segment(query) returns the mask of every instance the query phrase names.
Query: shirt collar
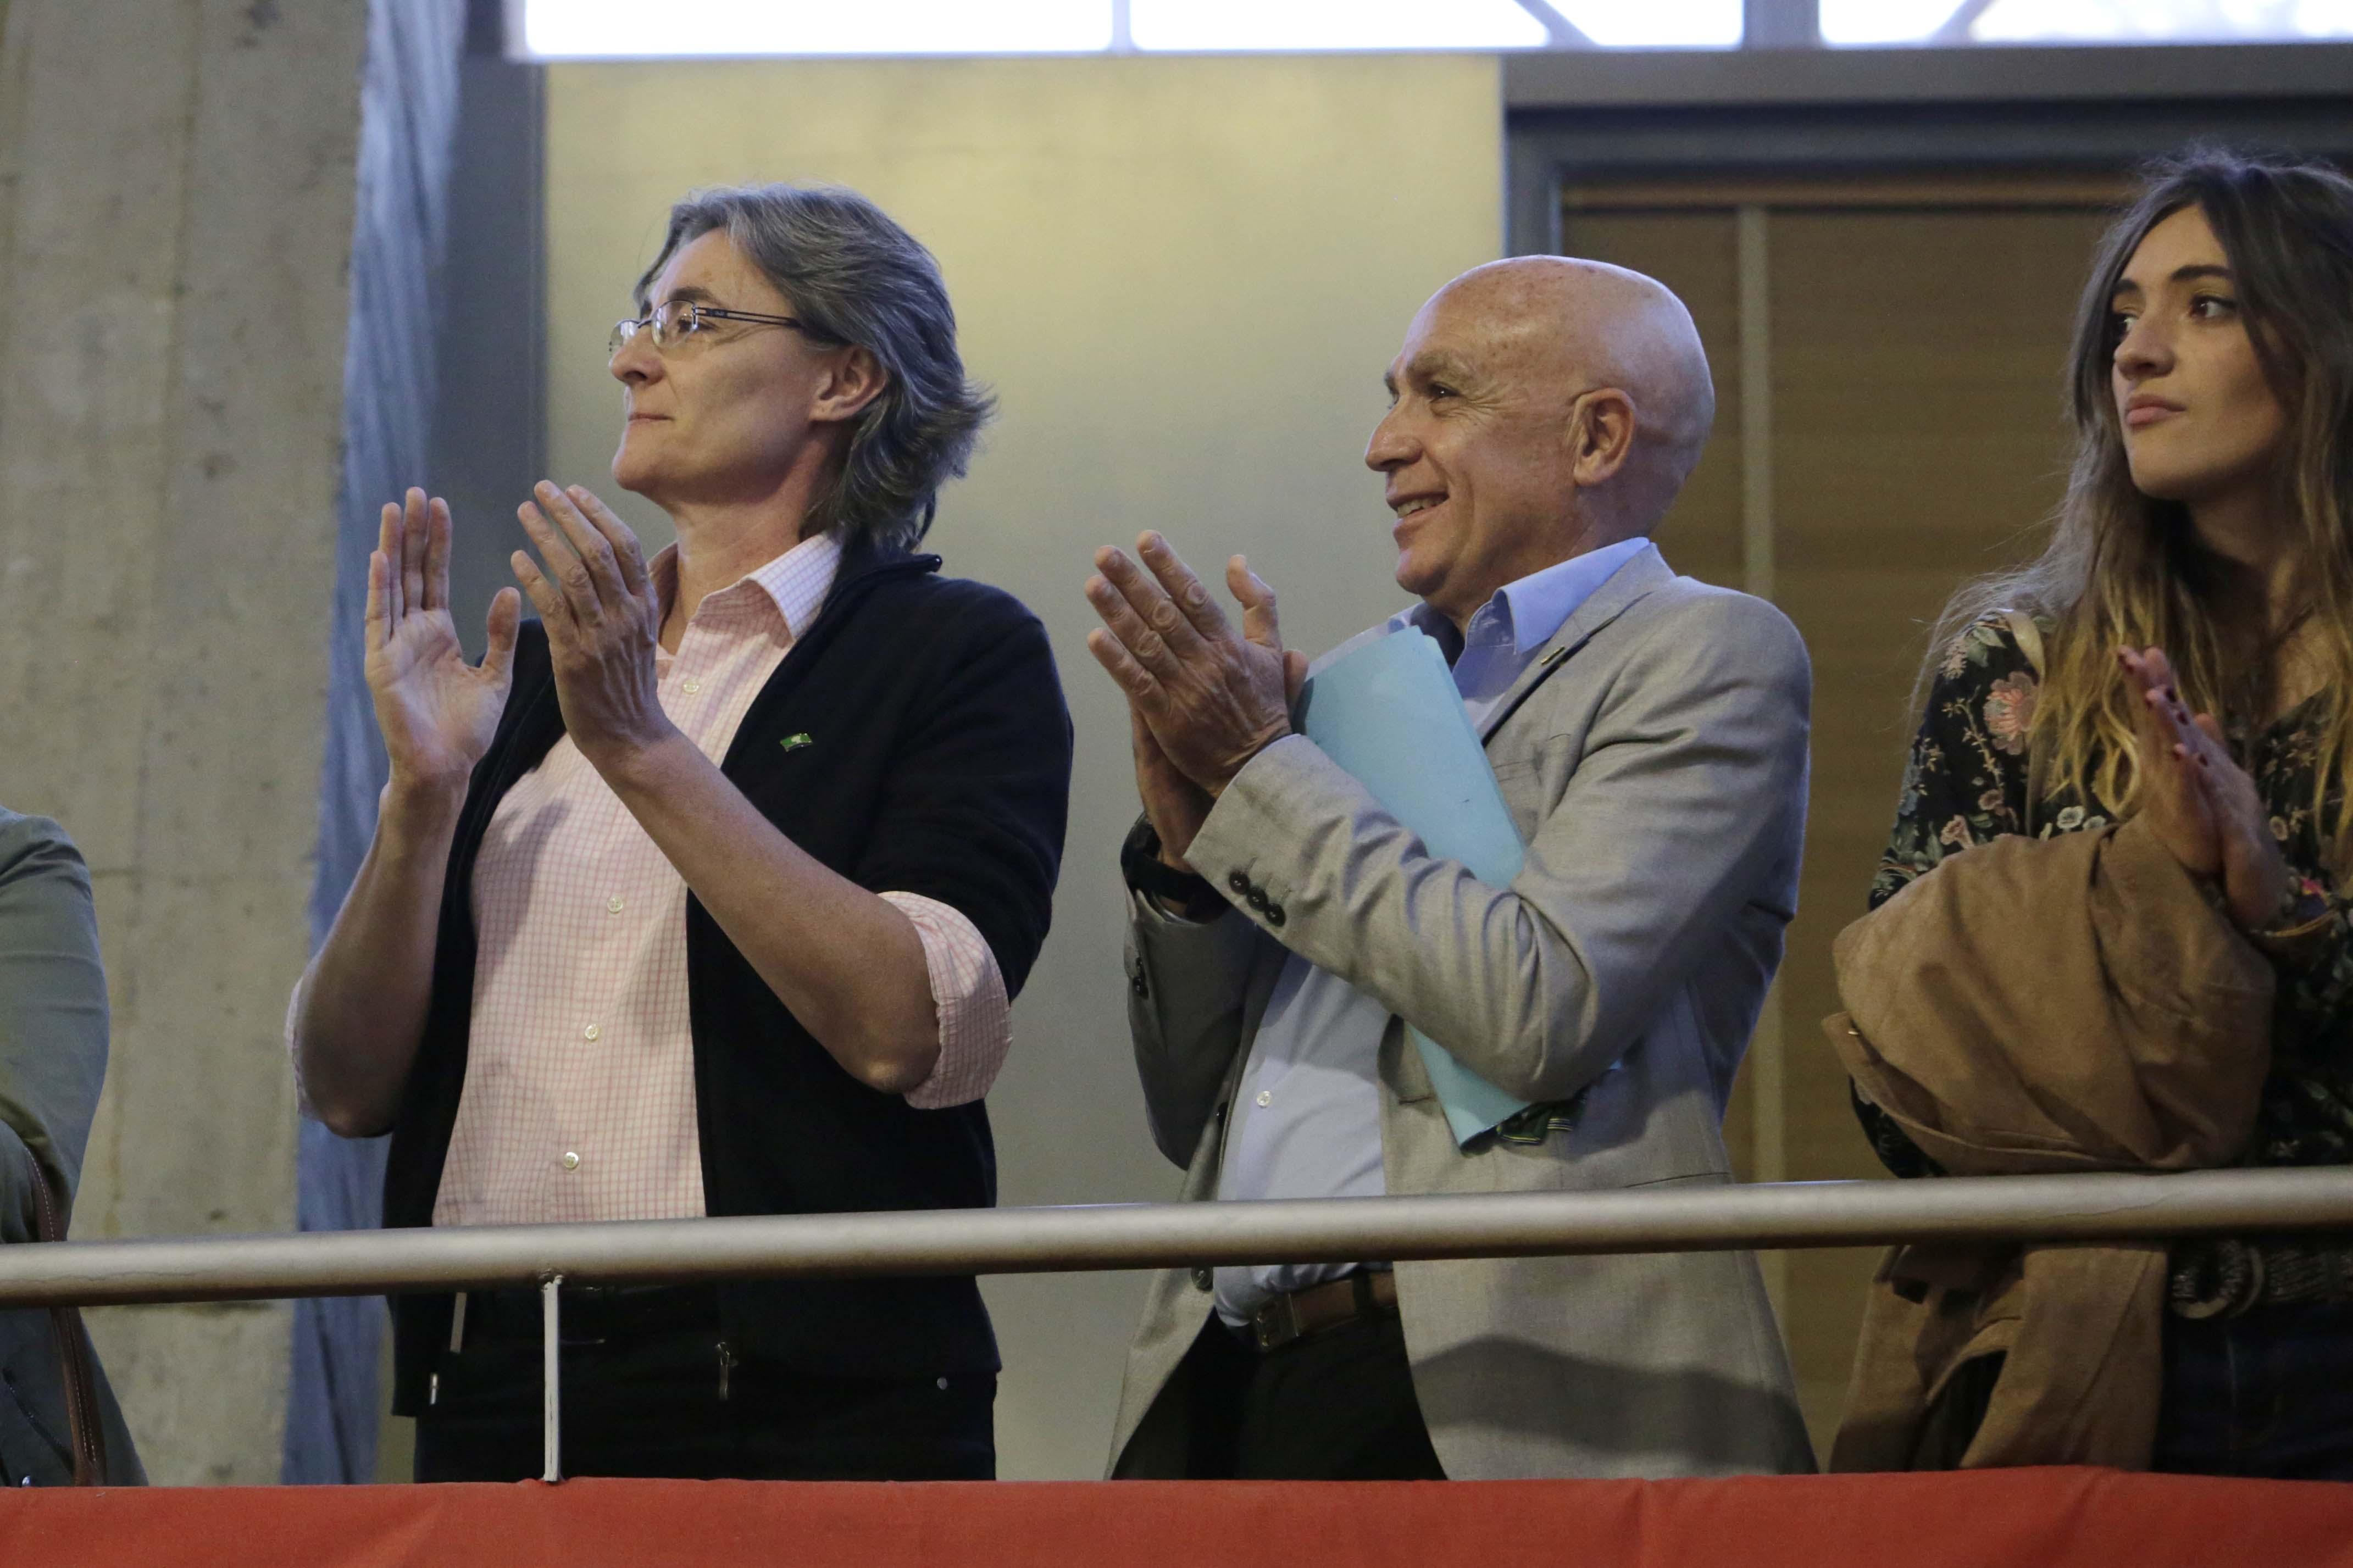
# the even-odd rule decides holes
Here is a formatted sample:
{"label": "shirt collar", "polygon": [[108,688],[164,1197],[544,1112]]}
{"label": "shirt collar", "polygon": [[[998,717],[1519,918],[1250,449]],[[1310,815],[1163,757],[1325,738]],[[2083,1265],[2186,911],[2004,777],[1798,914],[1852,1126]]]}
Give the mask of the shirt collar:
{"label": "shirt collar", "polygon": [[[797,640],[806,636],[819,613],[838,574],[842,549],[839,534],[828,531],[807,538],[727,586],[708,595],[696,612],[697,618],[724,613],[738,604],[764,602],[784,619],[788,636]],[[664,609],[675,602],[677,584],[677,546],[665,547],[649,566]]]}
{"label": "shirt collar", "polygon": [[1652,547],[1648,538],[1636,537],[1577,555],[1504,584],[1472,617],[1466,635],[1459,638],[1446,617],[1425,603],[1407,613],[1410,622],[1435,637],[1451,651],[1462,643],[1493,643],[1509,646],[1515,656],[1525,658],[1550,640],[1584,602],[1630,561]]}

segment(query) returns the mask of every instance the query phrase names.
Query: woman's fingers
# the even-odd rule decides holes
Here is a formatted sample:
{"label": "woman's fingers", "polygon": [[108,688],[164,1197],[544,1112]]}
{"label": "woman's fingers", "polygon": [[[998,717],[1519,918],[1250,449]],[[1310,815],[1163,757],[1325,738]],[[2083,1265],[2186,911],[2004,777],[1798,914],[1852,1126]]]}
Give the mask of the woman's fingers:
{"label": "woman's fingers", "polygon": [[387,570],[386,628],[398,624],[403,609],[399,595],[399,577],[398,563],[400,559],[403,513],[399,503],[388,502],[382,508],[377,551],[385,560]]}
{"label": "woman's fingers", "polygon": [[423,585],[425,590],[421,606],[427,610],[447,610],[449,605],[449,559],[451,548],[451,517],[446,500],[433,496],[427,505],[427,535]]}
{"label": "woman's fingers", "polygon": [[511,554],[510,563],[522,592],[537,609],[552,636],[568,635],[575,626],[575,619],[564,592],[553,583],[526,552],[517,551]]}
{"label": "woman's fingers", "polygon": [[[541,480],[534,490],[543,515],[554,521],[586,571],[587,588],[594,594],[599,612],[617,609],[632,596],[625,587],[613,548],[603,533],[589,521],[568,494],[551,481]],[[573,581],[566,575],[567,590]]]}
{"label": "woman's fingers", "polygon": [[413,486],[406,492],[403,512],[400,561],[402,582],[402,603],[404,613],[428,608],[425,589],[425,564],[429,535],[428,511],[426,492]]}
{"label": "woman's fingers", "polygon": [[565,491],[607,543],[619,568],[621,584],[631,597],[642,597],[651,589],[650,574],[643,555],[641,544],[632,530],[596,496],[584,486],[568,486]]}
{"label": "woman's fingers", "polygon": [[488,611],[486,625],[486,648],[480,668],[502,688],[511,679],[515,647],[518,640],[522,597],[514,587],[502,587],[495,594]]}
{"label": "woman's fingers", "polygon": [[385,552],[379,550],[371,553],[369,560],[368,590],[364,615],[364,647],[372,650],[385,647],[388,640],[392,614],[389,592],[390,574]]}
{"label": "woman's fingers", "polygon": [[[540,555],[542,565],[537,574],[551,594],[566,605],[565,620],[580,624],[602,618],[603,604],[588,568],[557,527],[534,503],[527,501],[518,508],[517,516]],[[531,591],[529,582],[524,583],[526,594]],[[533,595],[533,604],[539,605],[538,595]],[[547,613],[546,605],[541,605],[543,616]]]}

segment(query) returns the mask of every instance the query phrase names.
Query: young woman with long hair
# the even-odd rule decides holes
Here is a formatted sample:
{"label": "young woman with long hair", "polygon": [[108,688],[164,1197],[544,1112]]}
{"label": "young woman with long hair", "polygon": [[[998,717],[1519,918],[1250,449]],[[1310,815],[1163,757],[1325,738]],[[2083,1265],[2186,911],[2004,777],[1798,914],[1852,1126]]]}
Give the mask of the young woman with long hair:
{"label": "young woman with long hair", "polygon": [[[2070,366],[2070,410],[2078,442],[2070,485],[2047,549],[2026,567],[1969,584],[1950,604],[1930,645],[1922,720],[1872,899],[1873,911],[1952,857],[2007,835],[2050,840],[2137,819],[2272,971],[2270,1066],[2248,1070],[2253,1121],[2235,1162],[2267,1166],[2353,1163],[2353,937],[2343,898],[2353,834],[2345,781],[2353,763],[2353,182],[2317,163],[2197,152],[2158,165],[2099,250],[2078,314]],[[2164,1469],[2353,1479],[2353,1237],[2303,1236],[2179,1244],[2170,1258],[2153,1464]],[[1881,1159],[1898,1175],[1937,1174],[1937,1164],[1887,1111],[1858,1092],[1857,1110]],[[1952,1459],[1969,1436],[1964,1412]]]}

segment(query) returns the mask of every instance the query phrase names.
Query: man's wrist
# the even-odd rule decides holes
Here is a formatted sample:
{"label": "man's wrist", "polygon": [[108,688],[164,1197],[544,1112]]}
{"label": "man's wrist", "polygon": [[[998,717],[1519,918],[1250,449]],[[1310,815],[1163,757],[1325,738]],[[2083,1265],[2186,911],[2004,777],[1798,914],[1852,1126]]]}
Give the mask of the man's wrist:
{"label": "man's wrist", "polygon": [[1140,817],[1121,847],[1121,865],[1124,878],[1132,890],[1154,900],[1164,910],[1179,918],[1198,921],[1215,917],[1228,907],[1212,884],[1191,869],[1180,869],[1168,864],[1157,832],[1148,816]]}
{"label": "man's wrist", "polygon": [[1201,786],[1213,801],[1221,798],[1224,790],[1266,750],[1295,733],[1286,719],[1280,721],[1272,731],[1265,735],[1242,757],[1226,775],[1214,781],[1203,781]]}

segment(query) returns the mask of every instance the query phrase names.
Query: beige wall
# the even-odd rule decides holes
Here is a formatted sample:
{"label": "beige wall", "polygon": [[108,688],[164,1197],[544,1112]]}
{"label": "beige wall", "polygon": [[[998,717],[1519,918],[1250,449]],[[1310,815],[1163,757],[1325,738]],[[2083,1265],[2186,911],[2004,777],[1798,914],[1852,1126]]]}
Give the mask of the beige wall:
{"label": "beige wall", "polygon": [[[948,490],[932,541],[953,573],[1004,585],[1044,617],[1060,662],[1079,738],[1071,836],[1052,937],[1018,1008],[1016,1052],[991,1100],[1008,1205],[1173,1196],[1176,1174],[1150,1149],[1126,1047],[1117,948],[1121,900],[1113,850],[1134,810],[1123,707],[1081,641],[1092,620],[1079,592],[1092,548],[1159,527],[1198,563],[1242,549],[1282,592],[1290,640],[1320,648],[1397,607],[1380,488],[1359,457],[1384,400],[1377,379],[1418,303],[1453,273],[1499,254],[1503,173],[1497,66],[1461,56],[578,66],[550,71],[547,158],[551,464],[558,479],[606,486],[619,402],[604,367],[604,336],[660,236],[668,203],[694,184],[766,179],[840,181],[875,197],[937,252],[958,308],[967,364],[997,391],[1003,408],[968,479]],[[1137,1276],[1063,1276],[988,1282],[1008,1365],[997,1411],[1002,1474],[1014,1478],[1092,1476],[1102,1465],[1124,1346],[1141,1294]],[[632,497],[622,510],[658,541],[668,531]]]}
{"label": "beige wall", "polygon": [[[16,307],[0,355],[0,804],[59,818],[80,843],[92,870],[112,1007],[112,1060],[72,1224],[77,1238],[291,1230],[296,1113],[280,1033],[289,990],[303,963],[318,806],[364,5],[254,5],[240,0],[156,0],[136,5],[16,0],[0,11],[0,294]],[[153,1479],[168,1482],[271,1482],[278,1478],[290,1315],[281,1303],[231,1303],[92,1312],[90,1324]]]}

